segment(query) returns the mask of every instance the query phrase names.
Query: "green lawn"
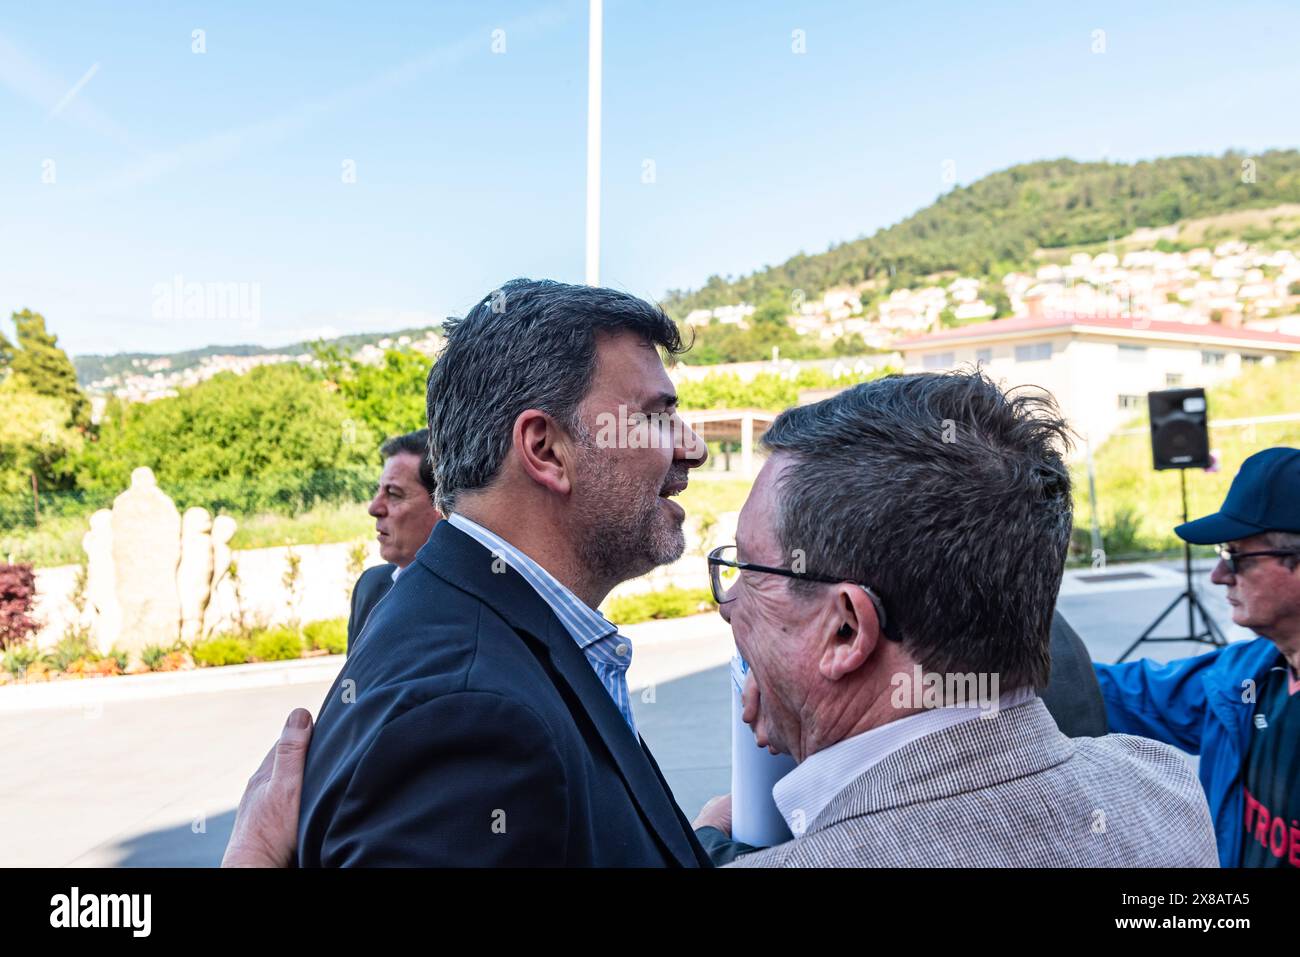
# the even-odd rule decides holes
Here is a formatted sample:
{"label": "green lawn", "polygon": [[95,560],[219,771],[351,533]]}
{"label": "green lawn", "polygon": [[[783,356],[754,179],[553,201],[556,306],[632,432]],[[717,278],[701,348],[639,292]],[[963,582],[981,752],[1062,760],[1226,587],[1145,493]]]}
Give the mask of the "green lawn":
{"label": "green lawn", "polygon": [[78,563],[84,560],[81,542],[89,527],[89,515],[70,517],[63,516],[44,519],[37,529],[25,528],[11,531],[7,530],[0,531],[0,560],[17,563],[29,563],[39,567],[44,567]]}
{"label": "green lawn", "polygon": [[268,514],[237,519],[239,525],[231,544],[233,549],[239,550],[289,545],[324,544],[373,538],[375,520],[366,513],[367,503],[351,503],[331,506],[320,506],[296,516]]}
{"label": "green lawn", "polygon": [[752,481],[745,479],[709,479],[692,477],[689,485],[685,492],[677,499],[690,517],[703,512],[708,512],[715,515],[740,509],[752,486]]}

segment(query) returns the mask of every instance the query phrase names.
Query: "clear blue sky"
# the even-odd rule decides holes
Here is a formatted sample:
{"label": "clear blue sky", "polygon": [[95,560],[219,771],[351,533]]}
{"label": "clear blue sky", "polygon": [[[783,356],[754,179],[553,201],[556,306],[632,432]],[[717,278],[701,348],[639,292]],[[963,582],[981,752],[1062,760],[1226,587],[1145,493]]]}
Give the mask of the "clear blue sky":
{"label": "clear blue sky", "polygon": [[[324,332],[373,331],[429,322],[459,311],[516,274],[579,281],[583,276],[587,4],[581,0],[376,3],[114,3],[6,4],[0,16],[0,308],[41,310],[70,352],[169,351],[215,343],[283,343]],[[1017,162],[1054,157],[1130,159],[1296,146],[1300,5],[1293,3],[931,3],[606,0],[603,282],[649,297],[701,284],[711,273],[738,274],[871,232],[931,202],[943,190],[942,163],[952,159],[961,184]],[[260,321],[153,319],[154,286],[178,275],[187,281],[259,283]],[[194,29],[206,30],[206,54],[191,52]],[[356,161],[356,184],[342,183],[342,163]],[[791,52],[796,28],[806,35],[806,54]],[[505,30],[505,53],[491,52],[495,29]],[[1105,53],[1092,53],[1094,30],[1105,30]],[[641,182],[646,159],[655,163],[655,183]],[[52,159],[56,182],[41,181]]]}

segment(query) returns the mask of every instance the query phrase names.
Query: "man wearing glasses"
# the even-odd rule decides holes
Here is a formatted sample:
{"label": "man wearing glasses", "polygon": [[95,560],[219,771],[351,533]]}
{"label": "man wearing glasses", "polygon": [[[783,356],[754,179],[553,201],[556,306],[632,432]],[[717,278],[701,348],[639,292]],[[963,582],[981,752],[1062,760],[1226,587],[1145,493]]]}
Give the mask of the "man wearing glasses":
{"label": "man wearing glasses", "polygon": [[1095,664],[1112,730],[1156,738],[1201,756],[1199,772],[1214,820],[1221,866],[1300,868],[1300,722],[1300,521],[1300,449],[1271,447],[1248,458],[1233,481],[1221,511],[1177,527],[1174,532],[1191,544],[1220,544],[1220,559],[1210,578],[1226,588],[1234,622],[1262,637],[1163,665],[1146,660],[1117,665]]}
{"label": "man wearing glasses", "polygon": [[[1036,690],[1048,684],[1052,621],[1072,524],[1070,479],[1061,454],[1067,432],[1050,398],[1006,393],[981,373],[886,377],[782,414],[762,439],[770,454],[739,516],[736,546],[714,550],[709,559],[714,594],[750,669],[744,712],[759,745],[793,756],[797,766],[774,785],[772,795],[794,839],[764,850],[742,849],[732,866],[1028,867],[1213,866],[1214,836],[1204,794],[1177,752],[1155,741],[1120,734],[1071,738],[1062,733]],[[696,820],[697,835],[716,862],[726,848],[729,802],[725,796],[709,803]]]}
{"label": "man wearing glasses", "polygon": [[[1165,744],[1125,735],[1068,737],[1034,690],[1047,684],[1053,616],[1072,524],[1070,478],[1060,453],[1066,430],[1048,397],[1007,395],[982,374],[890,376],[780,415],[762,441],[771,453],[739,515],[736,548],[715,550],[709,561],[715,597],[751,670],[744,711],[760,745],[791,754],[799,764],[772,791],[795,839],[763,851],[730,842],[730,799],[714,798],[693,823],[704,862],[754,866],[1211,866],[1215,861],[1214,834],[1203,791],[1181,756]],[[232,866],[282,866],[292,859],[310,715],[299,709],[244,793],[225,863]],[[599,839],[623,840],[627,826],[601,817],[593,826]],[[420,792],[427,802],[460,782],[449,774]]]}

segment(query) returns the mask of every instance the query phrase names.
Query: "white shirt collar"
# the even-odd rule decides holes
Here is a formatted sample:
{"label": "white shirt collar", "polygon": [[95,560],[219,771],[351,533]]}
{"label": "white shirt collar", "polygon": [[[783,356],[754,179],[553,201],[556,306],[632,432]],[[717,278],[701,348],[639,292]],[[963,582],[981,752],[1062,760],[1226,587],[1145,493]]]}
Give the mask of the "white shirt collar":
{"label": "white shirt collar", "polygon": [[[596,610],[589,607],[541,566],[497,534],[460,514],[454,512],[446,519],[455,527],[477,541],[491,552],[494,558],[499,558],[521,575],[551,608],[578,645],[585,651],[589,645],[616,632],[617,628]],[[626,657],[630,663],[630,643],[624,638],[622,642],[629,645],[629,653]]]}
{"label": "white shirt collar", "polygon": [[921,711],[842,740],[809,756],[775,784],[772,790],[774,800],[795,837],[801,836],[832,800],[852,782],[891,754],[917,739],[986,714],[990,716],[1030,700],[1035,694],[1034,689],[1025,687],[1000,695],[996,702],[996,709],[983,710],[972,706],[952,706]]}
{"label": "white shirt collar", "polygon": [[395,566],[395,567],[391,574],[391,579],[394,584],[403,570],[403,568],[399,566]]}

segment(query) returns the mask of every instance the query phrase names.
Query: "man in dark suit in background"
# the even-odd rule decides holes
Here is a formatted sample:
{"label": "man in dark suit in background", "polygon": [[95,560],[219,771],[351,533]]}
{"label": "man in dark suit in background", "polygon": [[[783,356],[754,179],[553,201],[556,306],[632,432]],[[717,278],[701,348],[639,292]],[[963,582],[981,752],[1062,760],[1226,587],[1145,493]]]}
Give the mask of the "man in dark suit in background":
{"label": "man in dark suit in background", "polygon": [[1068,737],[1101,737],[1108,733],[1107,714],[1089,652],[1078,634],[1058,609],[1053,614],[1050,647],[1051,671],[1049,684],[1038,692],[1061,732]]}
{"label": "man in dark suit in background", "polygon": [[380,448],[384,466],[376,492],[368,508],[369,514],[376,519],[376,532],[381,556],[386,563],[365,569],[353,588],[347,631],[347,647],[350,651],[376,604],[388,593],[401,571],[410,565],[442,516],[432,500],[436,487],[433,468],[428,453],[428,428],[388,439]]}

